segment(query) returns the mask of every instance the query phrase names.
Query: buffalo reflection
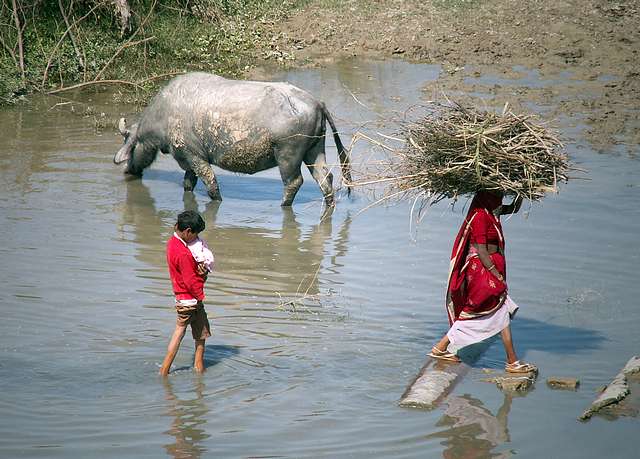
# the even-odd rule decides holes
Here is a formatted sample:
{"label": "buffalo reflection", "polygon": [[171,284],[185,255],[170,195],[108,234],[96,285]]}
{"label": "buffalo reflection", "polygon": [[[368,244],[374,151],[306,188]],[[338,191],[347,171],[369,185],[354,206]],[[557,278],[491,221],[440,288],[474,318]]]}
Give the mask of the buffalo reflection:
{"label": "buffalo reflection", "polygon": [[[201,210],[192,192],[184,192],[183,209],[157,211],[155,201],[142,181],[126,182],[126,198],[122,215],[124,228],[138,247],[136,257],[147,266],[151,266],[164,273],[166,269],[164,249],[166,241],[172,233],[176,216],[180,211],[189,209],[201,211],[207,226],[201,237],[206,239],[216,258],[215,269],[207,284],[207,297],[215,303],[228,304],[245,302],[247,296],[272,301],[276,298],[292,296],[302,292],[312,296],[320,293],[321,285],[318,272],[322,269],[335,273],[341,265],[339,260],[346,255],[351,217],[345,217],[334,237],[332,212],[326,212],[317,224],[310,226],[301,226],[291,208],[279,209],[275,215],[265,217],[282,218],[281,224],[270,227],[266,224],[257,222],[252,226],[255,216],[247,215],[244,220],[250,223],[241,226],[218,223],[222,203],[214,201],[207,202]],[[241,209],[228,207],[230,212],[241,212]]]}

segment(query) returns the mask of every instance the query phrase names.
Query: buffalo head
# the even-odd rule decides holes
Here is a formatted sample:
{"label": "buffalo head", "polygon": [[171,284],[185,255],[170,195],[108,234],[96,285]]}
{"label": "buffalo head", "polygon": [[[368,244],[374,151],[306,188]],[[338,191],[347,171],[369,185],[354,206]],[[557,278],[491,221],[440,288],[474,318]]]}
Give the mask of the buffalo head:
{"label": "buffalo head", "polygon": [[143,168],[138,167],[135,159],[136,155],[136,150],[138,146],[137,135],[136,137],[138,125],[136,124],[132,125],[130,129],[127,129],[125,118],[120,118],[118,125],[119,133],[124,137],[124,143],[123,145],[114,156],[113,160],[115,164],[120,164],[126,161],[127,165],[125,169],[125,174],[129,174],[141,177]]}

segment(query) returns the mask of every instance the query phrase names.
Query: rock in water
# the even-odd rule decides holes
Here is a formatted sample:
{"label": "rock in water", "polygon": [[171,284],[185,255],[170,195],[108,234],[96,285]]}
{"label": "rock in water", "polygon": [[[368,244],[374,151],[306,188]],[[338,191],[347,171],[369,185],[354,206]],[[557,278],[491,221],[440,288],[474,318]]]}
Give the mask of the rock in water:
{"label": "rock in water", "polygon": [[640,372],[640,356],[634,356],[629,360],[625,366],[622,371],[626,376]]}
{"label": "rock in water", "polygon": [[597,412],[604,407],[618,403],[626,397],[630,392],[629,386],[627,382],[627,376],[640,371],[640,357],[634,356],[629,360],[625,366],[616,376],[612,381],[591,405],[578,419],[584,421],[589,419]]}
{"label": "rock in water", "polygon": [[403,407],[430,409],[434,408],[437,404],[453,387],[458,379],[468,371],[470,367],[463,363],[451,363],[429,359],[412,383],[408,386],[398,404]]}
{"label": "rock in water", "polygon": [[527,391],[534,383],[538,372],[529,372],[531,373],[519,374],[507,373],[494,379],[497,387],[502,390],[510,392],[519,391]]}
{"label": "rock in water", "polygon": [[565,389],[576,390],[579,385],[579,380],[575,378],[557,377],[549,377],[547,380],[547,385],[555,389]]}

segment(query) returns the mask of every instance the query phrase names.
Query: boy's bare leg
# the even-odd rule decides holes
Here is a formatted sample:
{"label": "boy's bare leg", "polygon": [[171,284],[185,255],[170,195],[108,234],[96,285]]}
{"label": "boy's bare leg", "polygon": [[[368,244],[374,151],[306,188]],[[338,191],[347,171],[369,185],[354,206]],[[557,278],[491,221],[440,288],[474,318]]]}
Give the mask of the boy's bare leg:
{"label": "boy's bare leg", "polygon": [[516,353],[514,349],[510,327],[508,326],[502,330],[501,335],[506,354],[507,359],[507,363],[512,363],[518,360]]}
{"label": "boy's bare leg", "polygon": [[167,376],[177,353],[182,340],[185,334],[186,329],[186,325],[183,326],[177,325],[176,326],[175,330],[168,346],[167,353],[162,364],[159,374],[162,376]]}
{"label": "boy's bare leg", "polygon": [[205,341],[204,339],[200,340],[195,340],[195,350],[194,367],[197,372],[201,373],[205,371],[204,361]]}

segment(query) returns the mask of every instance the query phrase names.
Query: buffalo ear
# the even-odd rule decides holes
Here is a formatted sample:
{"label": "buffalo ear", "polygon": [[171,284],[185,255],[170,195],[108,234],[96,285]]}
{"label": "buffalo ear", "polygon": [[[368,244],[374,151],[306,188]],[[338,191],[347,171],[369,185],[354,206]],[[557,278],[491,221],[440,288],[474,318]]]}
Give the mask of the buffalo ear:
{"label": "buffalo ear", "polygon": [[131,157],[131,153],[134,145],[132,142],[126,142],[118,151],[114,156],[113,160],[115,164],[120,164],[126,161]]}
{"label": "buffalo ear", "polygon": [[120,118],[118,125],[119,132],[125,137],[130,134],[130,132],[126,127],[126,119],[124,118]]}

